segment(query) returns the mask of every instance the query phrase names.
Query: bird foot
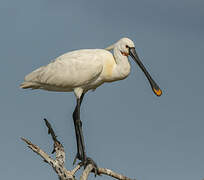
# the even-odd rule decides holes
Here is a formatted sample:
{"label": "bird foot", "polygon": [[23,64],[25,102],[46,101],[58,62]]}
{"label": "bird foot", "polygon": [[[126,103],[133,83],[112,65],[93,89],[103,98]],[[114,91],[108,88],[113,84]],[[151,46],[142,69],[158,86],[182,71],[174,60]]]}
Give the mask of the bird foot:
{"label": "bird foot", "polygon": [[[95,164],[95,160],[94,162],[90,157],[86,157],[86,159],[81,161],[79,164],[82,166],[84,166],[84,169],[90,164],[94,165],[93,166],[93,168],[91,172],[93,172],[95,175],[95,177],[100,174],[98,172],[98,167],[96,163]],[[79,156],[77,153],[73,162],[73,166],[75,164],[77,159],[80,159],[78,158]]]}
{"label": "bird foot", "polygon": [[86,157],[86,159],[80,163],[82,163],[82,166],[83,164],[85,169],[89,164],[92,164],[93,166],[93,168],[91,172],[93,172],[95,174],[95,178],[98,174],[99,176],[97,164],[89,157]]}

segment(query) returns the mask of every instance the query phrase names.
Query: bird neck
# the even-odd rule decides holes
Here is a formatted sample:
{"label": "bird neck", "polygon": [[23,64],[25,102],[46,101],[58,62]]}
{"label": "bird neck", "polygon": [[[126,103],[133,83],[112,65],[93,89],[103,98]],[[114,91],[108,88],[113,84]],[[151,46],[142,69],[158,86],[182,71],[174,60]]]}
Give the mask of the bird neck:
{"label": "bird neck", "polygon": [[116,64],[115,70],[117,75],[118,75],[122,78],[120,79],[123,79],[129,75],[130,71],[130,64],[128,60],[128,57],[126,55],[122,54],[120,50],[116,47],[115,47],[113,51],[114,57]]}

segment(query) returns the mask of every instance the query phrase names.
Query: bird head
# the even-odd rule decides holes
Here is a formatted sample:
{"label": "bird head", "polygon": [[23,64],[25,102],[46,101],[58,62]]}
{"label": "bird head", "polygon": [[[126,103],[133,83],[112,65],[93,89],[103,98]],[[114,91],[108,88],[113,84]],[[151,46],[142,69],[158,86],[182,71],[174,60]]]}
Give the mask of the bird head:
{"label": "bird head", "polygon": [[130,47],[135,47],[134,42],[131,40],[127,38],[124,38],[120,39],[116,44],[115,42],[115,47],[117,47],[117,48],[123,56],[129,56],[130,54],[130,50],[129,52]]}
{"label": "bird head", "polygon": [[119,41],[112,45],[106,48],[106,50],[111,50],[115,48],[117,48],[123,56],[131,56],[132,58],[138,65],[144,73],[149,82],[152,89],[155,94],[155,95],[160,96],[162,95],[162,91],[157,84],[153,79],[144,66],[139,58],[139,57],[136,52],[134,42],[128,38],[123,38],[119,40]]}

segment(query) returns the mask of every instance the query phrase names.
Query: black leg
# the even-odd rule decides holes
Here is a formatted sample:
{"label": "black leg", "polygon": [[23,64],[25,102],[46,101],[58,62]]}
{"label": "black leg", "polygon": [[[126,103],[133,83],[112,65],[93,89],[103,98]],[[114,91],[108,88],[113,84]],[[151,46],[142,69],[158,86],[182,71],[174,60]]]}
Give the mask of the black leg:
{"label": "black leg", "polygon": [[75,160],[78,159],[82,161],[86,160],[85,159],[85,151],[84,140],[82,132],[82,123],[80,119],[80,106],[82,102],[84,95],[84,93],[82,94],[80,99],[77,99],[77,104],[73,113],[73,117],[75,129],[76,138],[77,142],[77,153],[75,158],[73,164],[77,161]]}
{"label": "black leg", "polygon": [[82,101],[84,97],[84,92],[79,100],[78,98],[77,100],[77,104],[73,113],[73,117],[75,129],[76,138],[77,142],[77,153],[75,158],[73,164],[75,164],[77,158],[78,159],[83,162],[81,162],[85,167],[89,164],[93,164],[94,168],[93,171],[95,174],[96,176],[97,172],[97,166],[95,162],[90,158],[86,156],[85,149],[84,139],[82,129],[82,123],[80,117],[80,108]]}

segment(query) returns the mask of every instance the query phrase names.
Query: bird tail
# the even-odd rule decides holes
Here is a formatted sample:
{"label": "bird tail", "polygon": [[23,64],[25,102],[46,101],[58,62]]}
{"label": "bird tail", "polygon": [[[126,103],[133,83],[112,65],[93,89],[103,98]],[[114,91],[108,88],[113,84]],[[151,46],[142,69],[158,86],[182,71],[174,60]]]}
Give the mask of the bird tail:
{"label": "bird tail", "polygon": [[20,88],[25,89],[31,88],[32,89],[38,89],[40,87],[39,84],[38,84],[34,82],[30,82],[26,81],[20,84]]}

